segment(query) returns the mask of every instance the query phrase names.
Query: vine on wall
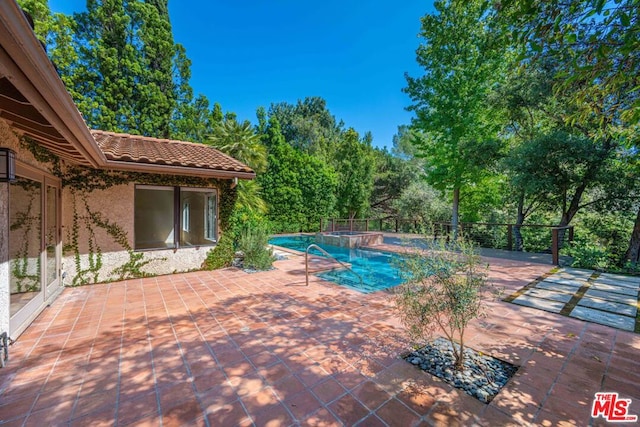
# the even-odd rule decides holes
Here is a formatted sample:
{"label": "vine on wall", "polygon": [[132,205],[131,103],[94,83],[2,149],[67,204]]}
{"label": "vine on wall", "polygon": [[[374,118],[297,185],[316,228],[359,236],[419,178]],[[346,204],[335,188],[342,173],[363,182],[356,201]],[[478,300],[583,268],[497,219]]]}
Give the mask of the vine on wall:
{"label": "vine on wall", "polygon": [[[33,190],[39,189],[39,186],[28,180],[24,180],[20,179],[13,184],[22,187],[28,197],[23,211],[16,212],[15,219],[10,225],[10,231],[22,231],[19,248],[15,253],[11,255],[11,269],[12,275],[15,280],[16,292],[18,293],[38,291],[40,284],[41,258],[37,256],[30,257],[30,245],[33,241],[31,234],[34,229],[38,231],[37,235],[40,235],[41,216],[39,212],[33,213],[34,205],[38,206],[39,200],[34,200],[37,193]],[[39,239],[36,239],[37,250],[39,248]],[[35,261],[35,269],[32,262],[30,262],[33,258]]]}
{"label": "vine on wall", "polygon": [[[91,210],[87,197],[93,192],[131,183],[168,186],[217,188],[219,192],[219,214],[220,228],[223,232],[227,230],[237,197],[236,189],[231,187],[231,180],[226,180],[175,175],[152,174],[132,171],[115,171],[99,170],[81,166],[64,166],[59,158],[27,137],[22,137],[22,146],[30,151],[38,161],[49,165],[50,172],[61,179],[63,188],[70,190],[72,205],[72,223],[67,235],[67,243],[64,248],[65,252],[73,252],[76,274],[71,284],[75,286],[98,282],[103,265],[102,252],[95,233],[98,228],[104,230],[108,236],[128,253],[128,261],[109,272],[110,280],[120,280],[128,278],[142,277],[150,275],[142,270],[151,262],[166,260],[166,258],[155,258],[145,259],[145,253],[134,251],[126,231],[119,225],[99,212]],[[80,231],[83,227],[88,233],[88,252],[84,268],[80,248]]]}

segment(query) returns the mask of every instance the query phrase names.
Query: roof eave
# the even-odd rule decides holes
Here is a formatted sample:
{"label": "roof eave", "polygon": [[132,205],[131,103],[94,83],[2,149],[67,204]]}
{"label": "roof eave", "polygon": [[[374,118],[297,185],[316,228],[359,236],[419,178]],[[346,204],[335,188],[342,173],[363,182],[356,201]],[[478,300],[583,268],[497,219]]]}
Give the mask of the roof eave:
{"label": "roof eave", "polygon": [[104,169],[112,170],[129,171],[147,173],[152,173],[193,176],[204,178],[232,179],[236,178],[246,180],[250,180],[255,179],[256,175],[254,172],[231,171],[179,166],[162,165],[146,163],[130,162],[107,160]]}
{"label": "roof eave", "polygon": [[7,75],[11,82],[48,121],[57,129],[60,134],[84,156],[89,165],[96,167],[106,164],[106,158],[98,146],[54,67],[18,5],[13,1],[0,1],[0,36],[3,40],[2,47],[8,58],[2,58],[1,70]]}

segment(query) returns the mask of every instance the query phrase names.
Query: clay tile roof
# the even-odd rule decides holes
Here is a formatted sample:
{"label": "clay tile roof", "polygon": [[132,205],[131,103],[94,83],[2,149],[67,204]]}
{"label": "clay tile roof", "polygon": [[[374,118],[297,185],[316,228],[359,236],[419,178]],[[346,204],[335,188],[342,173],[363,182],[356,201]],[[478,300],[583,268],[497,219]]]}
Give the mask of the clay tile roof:
{"label": "clay tile roof", "polygon": [[247,174],[254,174],[253,170],[244,164],[212,147],[202,144],[118,133],[96,130],[91,130],[92,135],[106,157],[108,161],[112,161],[185,167],[215,171],[236,172]]}

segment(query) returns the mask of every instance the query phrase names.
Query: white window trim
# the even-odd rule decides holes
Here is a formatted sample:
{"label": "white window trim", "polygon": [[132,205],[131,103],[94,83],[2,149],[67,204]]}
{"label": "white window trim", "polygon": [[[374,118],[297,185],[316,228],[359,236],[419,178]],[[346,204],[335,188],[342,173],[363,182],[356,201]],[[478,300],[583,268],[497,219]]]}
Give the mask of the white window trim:
{"label": "white window trim", "polygon": [[186,201],[183,205],[182,212],[182,230],[187,233],[191,231],[190,222],[190,203]]}
{"label": "white window trim", "polygon": [[[204,207],[204,220],[205,222],[204,239],[213,242],[217,242],[217,232],[216,234],[217,226],[217,194],[213,191],[211,195],[207,195],[205,200]],[[211,222],[213,225],[213,230],[210,230],[208,218],[209,210],[209,202],[212,198],[214,202],[214,208],[213,217]]]}

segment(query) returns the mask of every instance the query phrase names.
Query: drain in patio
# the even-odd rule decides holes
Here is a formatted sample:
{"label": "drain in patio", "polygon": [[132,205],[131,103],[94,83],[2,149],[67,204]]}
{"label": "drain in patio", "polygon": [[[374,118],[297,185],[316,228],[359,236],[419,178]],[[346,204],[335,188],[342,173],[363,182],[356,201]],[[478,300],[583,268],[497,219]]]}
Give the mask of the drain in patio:
{"label": "drain in patio", "polygon": [[535,281],[506,298],[504,301],[565,315],[583,320],[633,332],[640,330],[640,322],[638,322],[638,305],[640,285],[640,277],[619,275],[572,268],[563,268],[541,280]]}

